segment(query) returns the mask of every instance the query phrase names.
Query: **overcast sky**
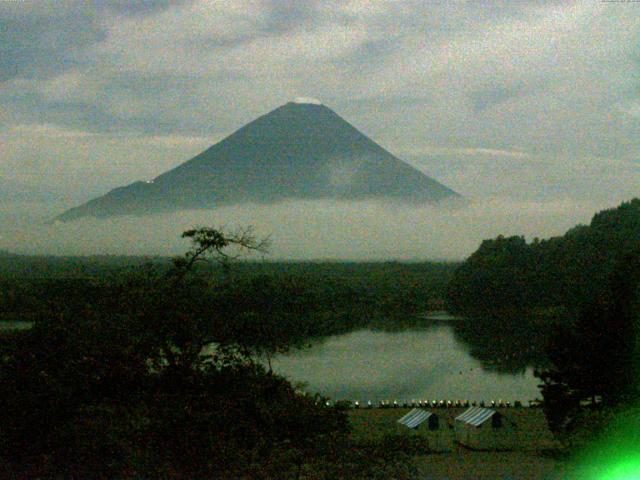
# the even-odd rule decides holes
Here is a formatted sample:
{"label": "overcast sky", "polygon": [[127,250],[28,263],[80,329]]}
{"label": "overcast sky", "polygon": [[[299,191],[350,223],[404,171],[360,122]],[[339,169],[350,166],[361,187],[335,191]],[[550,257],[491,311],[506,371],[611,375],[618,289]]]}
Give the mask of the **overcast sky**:
{"label": "overcast sky", "polygon": [[594,207],[609,206],[640,193],[640,3],[619,1],[341,1],[337,2],[285,0],[243,1],[74,2],[0,1],[0,191],[0,207],[6,214],[32,189],[39,195],[30,199],[59,209],[134,180],[151,178],[186,160],[255,118],[298,96],[316,97],[387,149],[466,196],[526,202],[592,202]]}

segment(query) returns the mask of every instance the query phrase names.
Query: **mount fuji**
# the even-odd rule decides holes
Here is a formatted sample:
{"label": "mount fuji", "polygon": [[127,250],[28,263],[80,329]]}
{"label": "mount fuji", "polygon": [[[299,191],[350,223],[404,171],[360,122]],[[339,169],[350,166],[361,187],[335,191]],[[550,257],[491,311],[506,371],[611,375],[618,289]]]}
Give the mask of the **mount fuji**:
{"label": "mount fuji", "polygon": [[270,203],[294,199],[331,199],[350,200],[375,199],[413,203],[436,203],[446,199],[461,199],[460,195],[401,160],[367,137],[333,111],[314,99],[302,98],[286,104],[254,120],[193,158],[147,182],[140,181],[121,187],[61,214],[56,220],[69,221],[88,216],[103,217],[128,214],[139,215],[186,209],[209,209],[224,205],[248,203]]}

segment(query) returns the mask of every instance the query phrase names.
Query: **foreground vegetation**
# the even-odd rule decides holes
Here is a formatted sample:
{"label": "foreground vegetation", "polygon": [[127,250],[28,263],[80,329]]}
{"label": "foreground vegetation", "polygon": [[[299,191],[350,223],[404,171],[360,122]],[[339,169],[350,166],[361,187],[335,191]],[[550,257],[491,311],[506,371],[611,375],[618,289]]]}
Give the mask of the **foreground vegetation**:
{"label": "foreground vegetation", "polygon": [[[126,266],[118,259],[101,258],[85,267],[75,259],[37,259],[5,255],[1,306],[4,320],[33,320],[32,329],[4,333],[0,338],[0,466],[5,477],[158,478],[368,478],[409,475],[399,448],[387,449],[368,442],[354,443],[349,436],[349,424],[343,410],[325,407],[323,398],[302,393],[264,366],[261,359],[308,341],[311,337],[365,324],[384,312],[418,312],[427,307],[427,299],[443,293],[449,265],[350,265],[242,264],[231,269],[228,260],[232,249],[259,250],[265,247],[246,231],[230,235],[209,228],[184,232],[194,247],[183,257],[169,263],[163,259]],[[201,262],[208,256],[214,263]]]}

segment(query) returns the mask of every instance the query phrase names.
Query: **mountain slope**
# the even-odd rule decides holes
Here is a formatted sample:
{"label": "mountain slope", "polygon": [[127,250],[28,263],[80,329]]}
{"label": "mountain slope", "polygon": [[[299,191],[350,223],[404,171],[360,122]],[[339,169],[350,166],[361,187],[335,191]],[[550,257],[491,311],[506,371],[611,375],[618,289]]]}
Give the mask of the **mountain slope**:
{"label": "mountain slope", "polygon": [[368,138],[326,106],[315,104],[288,103],[255,120],[187,162],[159,176],[152,182],[138,182],[114,190],[105,195],[64,213],[57,219],[65,221],[87,216],[101,217],[122,214],[142,214],[186,208],[212,208],[219,205],[249,202],[268,203],[288,199],[355,199],[384,198],[421,203],[459,197],[458,194],[403,162]]}

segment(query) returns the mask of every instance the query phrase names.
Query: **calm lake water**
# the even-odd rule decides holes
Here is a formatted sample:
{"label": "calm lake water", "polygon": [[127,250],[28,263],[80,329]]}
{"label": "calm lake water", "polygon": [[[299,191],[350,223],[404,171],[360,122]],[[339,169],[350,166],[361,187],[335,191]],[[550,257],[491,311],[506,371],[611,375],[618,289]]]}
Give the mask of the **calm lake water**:
{"label": "calm lake water", "polygon": [[510,401],[519,400],[525,403],[540,396],[537,386],[540,381],[533,376],[533,368],[526,368],[519,373],[500,373],[483,368],[480,362],[470,355],[467,346],[456,338],[453,326],[443,323],[424,328],[413,328],[397,332],[375,331],[365,329],[328,337],[309,348],[276,357],[272,362],[274,370],[295,382],[305,382],[307,391],[320,393],[336,400],[357,400],[361,402],[385,400],[452,399],[486,401],[502,399]]}

